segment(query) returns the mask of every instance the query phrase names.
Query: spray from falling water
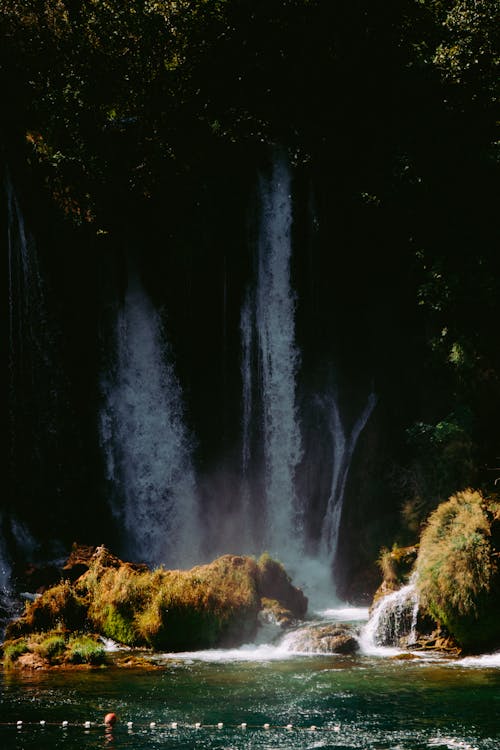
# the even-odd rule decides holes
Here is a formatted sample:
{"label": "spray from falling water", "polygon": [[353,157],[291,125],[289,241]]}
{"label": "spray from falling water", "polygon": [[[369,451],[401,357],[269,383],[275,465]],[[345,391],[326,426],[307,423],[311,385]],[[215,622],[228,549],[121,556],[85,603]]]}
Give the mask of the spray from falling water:
{"label": "spray from falling water", "polygon": [[[261,218],[257,246],[256,286],[248,295],[241,316],[243,396],[243,472],[248,471],[251,449],[252,414],[262,414],[261,437],[265,476],[265,520],[261,543],[284,561],[296,558],[302,546],[302,520],[294,486],[295,472],[301,457],[301,439],[297,416],[295,396],[298,355],[295,345],[295,306],[290,274],[292,210],[290,170],[284,158],[276,157],[270,178],[261,177],[259,188]],[[254,403],[253,393],[258,393],[259,404]],[[258,377],[258,388],[254,387],[254,377]]]}
{"label": "spray from falling water", "polygon": [[159,316],[137,278],[132,278],[117,318],[115,337],[116,361],[114,369],[103,379],[102,388],[104,399],[100,425],[101,443],[105,452],[108,478],[112,487],[114,512],[122,522],[125,538],[125,552],[133,559],[146,561],[150,564],[190,565],[197,561],[199,536],[197,499],[189,436],[183,418],[181,389],[171,363]]}

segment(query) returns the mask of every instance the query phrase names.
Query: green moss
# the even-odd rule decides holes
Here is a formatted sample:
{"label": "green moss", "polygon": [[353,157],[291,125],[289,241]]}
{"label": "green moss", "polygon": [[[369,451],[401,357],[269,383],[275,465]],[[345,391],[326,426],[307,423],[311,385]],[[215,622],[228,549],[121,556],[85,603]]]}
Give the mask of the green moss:
{"label": "green moss", "polygon": [[382,573],[384,582],[394,587],[398,587],[406,583],[410,575],[416,559],[418,546],[405,547],[401,547],[395,544],[392,549],[384,548],[381,551],[377,563]]}
{"label": "green moss", "polygon": [[134,626],[133,617],[129,612],[125,613],[121,611],[118,607],[110,603],[105,606],[102,613],[102,617],[94,617],[94,623],[99,626],[100,632],[107,637],[118,642],[131,646],[138,645],[138,637]]}
{"label": "green moss", "polygon": [[64,583],[46,592],[12,627],[12,634],[49,631],[52,639],[38,640],[37,652],[46,659],[57,658],[62,645],[51,632],[56,625],[62,632],[90,630],[130,646],[149,647],[159,650],[179,650],[238,645],[253,638],[257,628],[262,595],[277,600],[288,610],[304,612],[307,602],[301,592],[293,587],[282,565],[265,555],[257,564],[253,558],[233,555],[222,556],[208,565],[199,566],[187,571],[158,569],[152,572],[141,566],[124,563],[100,546],[89,561],[88,570],[72,585]]}

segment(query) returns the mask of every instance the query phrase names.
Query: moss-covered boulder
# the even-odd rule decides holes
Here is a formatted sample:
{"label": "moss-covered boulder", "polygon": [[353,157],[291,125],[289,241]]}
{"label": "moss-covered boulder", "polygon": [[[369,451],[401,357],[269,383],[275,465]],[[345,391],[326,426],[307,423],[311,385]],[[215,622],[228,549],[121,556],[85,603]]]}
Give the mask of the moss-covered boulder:
{"label": "moss-covered boulder", "polygon": [[82,565],[85,571],[72,583],[65,581],[48,590],[37,600],[27,604],[24,615],[9,625],[7,639],[14,639],[34,633],[45,632],[58,628],[71,632],[76,630],[97,633],[129,646],[148,647],[158,651],[177,651],[240,645],[253,639],[259,625],[258,614],[272,597],[276,610],[285,613],[290,623],[305,615],[308,600],[291,582],[283,566],[265,555],[258,561],[250,557],[226,555],[209,564],[195,567],[190,570],[155,570],[121,561],[104,547],[98,547],[83,560],[74,559],[71,568]]}
{"label": "moss-covered boulder", "polygon": [[498,561],[500,554],[500,506],[496,499],[486,499],[477,491],[468,490],[458,493],[442,504],[432,513],[422,534],[416,566],[417,576],[416,580],[421,604],[439,624],[443,625],[466,652],[479,652],[500,647],[500,578]]}

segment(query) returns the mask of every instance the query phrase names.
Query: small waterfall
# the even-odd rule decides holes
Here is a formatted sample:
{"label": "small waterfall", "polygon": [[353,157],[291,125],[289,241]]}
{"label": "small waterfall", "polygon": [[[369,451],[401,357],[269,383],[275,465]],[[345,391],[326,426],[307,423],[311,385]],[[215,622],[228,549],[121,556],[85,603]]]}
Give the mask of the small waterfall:
{"label": "small waterfall", "polygon": [[182,394],[163,334],[160,318],[138,280],[134,278],[130,281],[123,305],[117,316],[116,333],[116,365],[102,383],[104,401],[100,426],[101,441],[106,457],[108,478],[112,486],[115,513],[121,520],[125,534],[125,552],[133,558],[153,564],[186,565],[197,562],[199,541],[198,510],[189,436],[183,420]]}
{"label": "small waterfall", "polygon": [[362,649],[367,653],[377,653],[381,647],[398,647],[409,646],[415,643],[417,639],[417,621],[419,605],[418,595],[413,575],[408,584],[396,591],[381,598],[376,604],[367,623],[362,632],[360,642]]}
{"label": "small waterfall", "polygon": [[320,548],[322,557],[334,563],[336,556],[339,530],[346,484],[353,455],[359,438],[369,419],[377,401],[376,395],[372,392],[368,397],[365,407],[355,422],[349,434],[347,434],[342,421],[336,396],[332,394],[330,402],[330,430],[332,438],[332,473],[331,486],[323,521]]}
{"label": "small waterfall", "polygon": [[[263,457],[265,467],[265,520],[261,543],[285,560],[296,557],[302,545],[302,522],[294,485],[296,467],[301,457],[301,439],[297,416],[295,393],[298,356],[295,344],[295,306],[290,273],[292,212],[290,171],[284,159],[277,157],[274,163],[271,177],[260,179],[260,208],[261,214],[257,249],[256,288],[249,293],[241,314],[243,395],[243,468],[245,473],[250,465],[253,422],[257,413],[263,417],[260,425]],[[259,405],[254,402],[253,393],[258,393]]]}

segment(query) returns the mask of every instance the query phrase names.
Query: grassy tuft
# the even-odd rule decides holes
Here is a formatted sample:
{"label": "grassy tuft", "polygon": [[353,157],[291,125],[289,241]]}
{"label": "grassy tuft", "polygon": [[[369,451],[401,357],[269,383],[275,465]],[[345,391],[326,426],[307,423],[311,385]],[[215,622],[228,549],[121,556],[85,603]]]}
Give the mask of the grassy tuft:
{"label": "grassy tuft", "polygon": [[76,635],[71,637],[68,643],[65,659],[70,663],[77,664],[81,664],[100,665],[104,663],[106,659],[106,652],[103,646],[95,637],[88,635]]}

